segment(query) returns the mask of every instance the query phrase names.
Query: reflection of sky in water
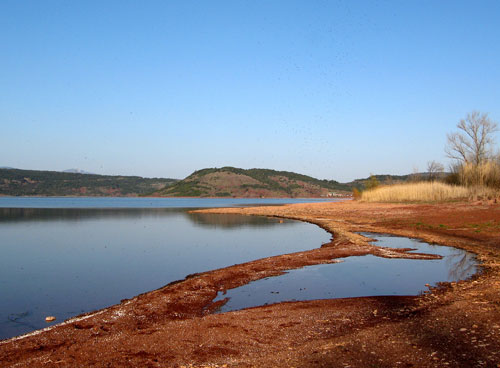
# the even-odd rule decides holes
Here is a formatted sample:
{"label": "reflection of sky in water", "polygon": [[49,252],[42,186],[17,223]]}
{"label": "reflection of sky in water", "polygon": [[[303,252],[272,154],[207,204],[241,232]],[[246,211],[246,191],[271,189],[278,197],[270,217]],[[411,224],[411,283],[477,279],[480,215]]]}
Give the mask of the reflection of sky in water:
{"label": "reflection of sky in water", "polygon": [[441,255],[444,259],[439,263],[444,265],[448,271],[448,278],[440,281],[454,281],[466,279],[476,272],[476,265],[477,261],[474,254],[457,248],[432,244],[426,243],[420,240],[394,236],[369,233],[361,233],[361,235],[378,240],[373,245],[394,248],[409,248],[416,249],[409,252],[416,253],[424,253]]}
{"label": "reflection of sky in water", "polygon": [[432,245],[415,240],[399,237],[385,236],[364,233],[363,235],[378,239],[376,245],[401,248],[414,248],[417,252],[437,254],[441,255],[444,259],[436,260],[388,259],[370,255],[349,257],[341,259],[341,263],[311,266],[289,271],[285,275],[262,279],[234,289],[228,290],[226,294],[220,293],[215,300],[229,299],[227,303],[221,308],[221,312],[286,301],[385,295],[415,295],[426,289],[425,284],[434,285],[439,282],[460,280],[470,277],[477,271],[476,266],[477,261],[473,254],[456,248]]}
{"label": "reflection of sky in water", "polygon": [[0,260],[0,339],[47,326],[43,319],[48,315],[55,315],[58,322],[75,315],[111,305],[144,292],[155,289],[189,274],[218,268],[270,256],[315,248],[330,240],[330,234],[316,226],[306,223],[259,217],[230,215],[226,216],[190,214],[180,209],[109,209],[4,209],[0,210],[0,249],[2,253]]}

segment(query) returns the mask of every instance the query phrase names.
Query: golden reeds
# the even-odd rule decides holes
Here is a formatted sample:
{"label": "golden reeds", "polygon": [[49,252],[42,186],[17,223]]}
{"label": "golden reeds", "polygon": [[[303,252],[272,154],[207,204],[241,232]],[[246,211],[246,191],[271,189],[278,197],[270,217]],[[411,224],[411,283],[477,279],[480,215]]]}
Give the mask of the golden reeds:
{"label": "golden reeds", "polygon": [[468,187],[451,185],[438,182],[420,182],[416,183],[412,183],[383,186],[378,187],[375,189],[364,191],[360,200],[370,202],[424,202],[445,201],[471,199],[483,198],[484,199],[498,197],[498,191],[490,188],[482,187]]}
{"label": "golden reeds", "polygon": [[488,161],[477,165],[467,163],[460,166],[458,170],[458,177],[461,184],[467,186],[477,186],[500,187],[500,165],[493,161]]}

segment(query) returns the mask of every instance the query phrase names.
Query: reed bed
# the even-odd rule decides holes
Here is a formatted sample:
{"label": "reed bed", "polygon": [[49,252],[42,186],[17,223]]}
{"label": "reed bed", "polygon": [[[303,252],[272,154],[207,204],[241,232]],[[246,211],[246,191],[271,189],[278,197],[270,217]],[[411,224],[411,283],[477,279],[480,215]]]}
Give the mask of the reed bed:
{"label": "reed bed", "polygon": [[478,165],[474,165],[469,163],[461,165],[458,169],[458,177],[459,181],[462,185],[469,186],[477,186],[500,187],[500,162],[488,161]]}
{"label": "reed bed", "polygon": [[468,187],[452,185],[439,182],[419,182],[417,183],[400,184],[385,186],[381,186],[374,189],[362,192],[361,200],[368,202],[423,202],[446,201],[474,199],[480,198],[487,199],[497,198],[499,192],[491,188],[481,187]]}

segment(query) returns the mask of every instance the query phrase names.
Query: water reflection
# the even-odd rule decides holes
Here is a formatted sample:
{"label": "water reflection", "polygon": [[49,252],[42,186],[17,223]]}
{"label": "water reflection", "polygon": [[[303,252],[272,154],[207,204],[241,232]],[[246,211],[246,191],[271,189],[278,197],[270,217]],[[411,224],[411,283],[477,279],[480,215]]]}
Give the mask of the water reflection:
{"label": "water reflection", "polygon": [[260,227],[273,226],[277,223],[285,225],[293,224],[295,222],[284,219],[280,219],[260,216],[247,216],[232,214],[191,213],[189,208],[158,208],[144,209],[140,208],[118,209],[114,208],[96,209],[87,208],[81,209],[66,209],[52,208],[48,209],[36,208],[0,208],[0,223],[13,222],[33,221],[37,222],[44,221],[71,221],[76,222],[80,221],[93,220],[100,218],[125,218],[148,217],[160,217],[167,218],[170,216],[184,216],[196,226],[205,227],[239,228],[239,227],[248,226]]}
{"label": "water reflection", "polygon": [[92,220],[98,218],[129,218],[149,216],[163,216],[176,215],[184,209],[170,208],[153,208],[149,209],[137,208],[124,209],[118,208],[103,208],[101,209],[87,208],[0,208],[0,223],[5,222],[10,222],[33,221],[39,222],[46,221],[75,221]]}
{"label": "water reflection", "polygon": [[445,261],[449,270],[448,280],[462,280],[466,279],[472,275],[477,272],[477,260],[475,255],[469,252],[462,251],[457,251],[455,254],[451,254],[446,257]]}
{"label": "water reflection", "polygon": [[330,234],[311,224],[260,217],[192,214],[178,208],[107,208],[103,209],[85,208],[74,209],[52,208],[48,209],[4,208],[0,210],[0,288],[2,300],[0,304],[0,338],[5,338],[47,326],[44,319],[47,315],[55,315],[58,322],[75,315],[112,305],[123,299],[157,288],[192,273],[201,272],[270,256],[316,248],[330,239]]}
{"label": "water reflection", "polygon": [[362,232],[361,235],[374,239],[373,245],[394,248],[409,248],[414,249],[410,252],[433,254],[441,255],[448,271],[447,280],[462,280],[467,278],[476,272],[476,268],[477,260],[474,254],[457,248],[438,245],[434,244],[426,243],[421,240],[390,235],[386,234],[379,234],[366,232]]}
{"label": "water reflection", "polygon": [[324,198],[154,198],[144,197],[140,198],[134,197],[0,197],[0,207],[7,208],[203,208],[243,206],[276,205],[280,205],[289,203],[332,202],[341,201],[346,199]]}
{"label": "water reflection", "polygon": [[219,294],[215,301],[227,299],[227,303],[221,307],[220,311],[224,312],[262,305],[286,301],[355,297],[364,296],[391,295],[415,295],[426,289],[426,284],[435,285],[440,282],[461,280],[472,276],[477,270],[477,260],[473,254],[457,248],[427,244],[414,239],[369,233],[362,234],[377,240],[377,246],[404,248],[413,248],[414,252],[438,254],[444,257],[438,260],[391,259],[376,257],[371,255],[343,258],[341,263],[311,266],[300,269],[290,271],[283,275],[260,280],[251,283]]}
{"label": "water reflection", "polygon": [[205,227],[237,228],[243,226],[252,226],[256,227],[269,226],[273,226],[277,223],[284,225],[292,225],[293,221],[260,216],[248,216],[232,214],[219,214],[197,213],[185,213],[194,224],[198,226]]}

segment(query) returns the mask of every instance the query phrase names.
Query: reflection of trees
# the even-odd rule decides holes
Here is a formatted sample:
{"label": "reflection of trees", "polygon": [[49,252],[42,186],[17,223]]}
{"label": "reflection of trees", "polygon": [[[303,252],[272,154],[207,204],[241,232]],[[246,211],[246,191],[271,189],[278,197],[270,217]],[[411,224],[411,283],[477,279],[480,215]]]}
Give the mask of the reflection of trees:
{"label": "reflection of trees", "polygon": [[[272,219],[260,216],[247,216],[235,214],[221,214],[193,213],[187,212],[192,209],[180,208],[103,208],[99,209],[91,208],[51,208],[47,209],[41,208],[0,208],[0,223],[34,221],[40,222],[49,221],[83,221],[88,220],[113,218],[118,219],[122,218],[125,219],[149,217],[165,217],[167,221],[169,216],[183,216],[197,226],[208,227],[212,227],[235,228],[245,226],[258,227],[275,225],[281,219]],[[282,220],[284,225],[293,223],[288,220]]]}
{"label": "reflection of trees", "polygon": [[76,221],[99,218],[129,218],[149,216],[171,216],[184,211],[186,209],[158,208],[103,208],[99,209],[91,208],[0,208],[0,222],[44,221],[54,221],[59,220],[72,221]]}
{"label": "reflection of trees", "polygon": [[[199,213],[193,213],[185,212],[189,219],[196,225],[204,227],[212,227],[235,228],[244,226],[255,227],[272,226],[281,220],[278,219],[272,219],[261,216],[248,216],[236,214],[221,214]],[[282,220],[283,224],[281,225],[291,224],[292,222],[288,220]]]}
{"label": "reflection of trees", "polygon": [[[426,243],[421,240],[395,236],[389,234],[385,234],[366,232],[358,232],[363,236],[375,239],[380,243],[374,244],[377,246],[387,246],[391,247],[391,245],[383,241],[389,239],[400,239],[403,241],[410,241],[412,245],[404,245],[415,250],[426,254],[437,254],[443,256],[443,260],[439,262],[445,262],[448,270],[448,280],[463,280],[473,275],[476,271],[477,260],[474,254],[461,249],[439,245]],[[422,249],[421,244],[428,245],[429,249]],[[443,249],[449,249],[449,254],[444,255]]]}
{"label": "reflection of trees", "polygon": [[457,249],[456,252],[446,256],[445,259],[449,271],[448,276],[450,280],[461,280],[465,279],[469,277],[476,272],[476,265],[477,261],[475,255],[469,252],[463,250]]}
{"label": "reflection of trees", "polygon": [[[449,254],[444,255],[442,262],[445,262],[448,270],[448,280],[462,280],[466,279],[471,276],[476,272],[476,268],[477,260],[474,254],[461,249],[450,247],[445,247],[449,250]],[[435,253],[443,255],[440,248],[444,247],[440,245],[428,244]]]}

